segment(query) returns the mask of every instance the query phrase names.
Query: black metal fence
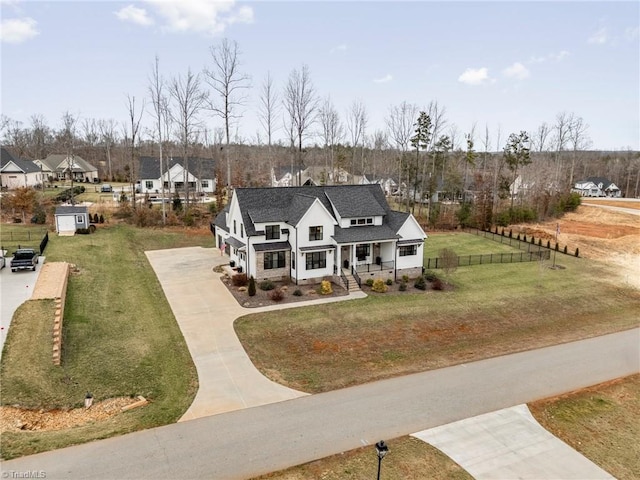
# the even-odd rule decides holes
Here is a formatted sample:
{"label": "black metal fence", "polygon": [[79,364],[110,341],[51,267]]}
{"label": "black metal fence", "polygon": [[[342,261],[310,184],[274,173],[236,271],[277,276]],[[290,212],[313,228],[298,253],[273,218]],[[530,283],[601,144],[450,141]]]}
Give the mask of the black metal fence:
{"label": "black metal fence", "polygon": [[514,237],[512,232],[502,229],[500,233],[468,228],[464,231],[504,244],[529,252],[551,250],[568,255],[579,257],[579,250],[575,248],[575,251],[569,249],[567,245],[561,248],[559,243],[548,240],[537,239],[532,235],[528,236],[525,234],[517,234]]}
{"label": "black metal fence", "polygon": [[[537,251],[504,253],[483,254],[459,256],[456,257],[458,263],[454,266],[467,266],[488,264],[497,263],[514,263],[550,260],[550,250],[546,249],[542,249]],[[434,269],[443,268],[445,261],[441,258],[427,258],[425,262],[427,269]]]}
{"label": "black metal fence", "polygon": [[42,240],[40,243],[40,255],[42,255],[48,243],[49,239],[48,231],[47,231],[42,239]]}

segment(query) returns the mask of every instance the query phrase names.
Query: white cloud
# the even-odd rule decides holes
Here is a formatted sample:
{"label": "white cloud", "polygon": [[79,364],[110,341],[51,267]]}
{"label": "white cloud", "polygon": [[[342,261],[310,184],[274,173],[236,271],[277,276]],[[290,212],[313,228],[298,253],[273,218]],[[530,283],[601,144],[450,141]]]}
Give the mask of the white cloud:
{"label": "white cloud", "polygon": [[390,74],[386,74],[386,75],[380,78],[373,79],[373,82],[378,83],[386,83],[390,82],[393,78],[394,77]]}
{"label": "white cloud", "polygon": [[459,76],[458,81],[469,85],[481,85],[486,83],[490,81],[488,73],[488,69],[485,67],[476,69],[472,68],[468,68]]}
{"label": "white cloud", "polygon": [[506,76],[510,78],[514,78],[520,80],[526,79],[530,76],[530,72],[523,64],[519,62],[515,62],[515,63],[508,67],[504,69],[502,73]]}
{"label": "white cloud", "polygon": [[235,7],[235,0],[212,1],[208,0],[145,0],[165,22],[164,29],[173,32],[197,32],[211,35],[223,32],[228,25],[239,23],[252,23],[254,18],[253,10],[250,6]]}
{"label": "white cloud", "polygon": [[133,5],[129,5],[117,11],[115,14],[120,20],[129,22],[137,24],[143,26],[149,26],[153,24],[154,20],[149,17],[145,9],[139,8]]}
{"label": "white cloud", "polygon": [[608,37],[606,27],[602,27],[592,35],[588,38],[587,42],[590,44],[597,44],[601,45],[607,43],[608,39]]}
{"label": "white cloud", "polygon": [[570,55],[570,52],[566,50],[562,50],[558,52],[552,52],[547,55],[535,57],[531,57],[526,63],[529,64],[542,63],[550,61],[560,62]]}
{"label": "white cloud", "polygon": [[23,18],[19,18],[3,20],[0,24],[0,40],[3,42],[16,44],[21,43],[34,37],[40,34],[36,28],[37,22],[28,16]]}
{"label": "white cloud", "polygon": [[347,50],[347,45],[345,44],[341,44],[331,49],[330,52],[332,54],[338,52],[343,52]]}

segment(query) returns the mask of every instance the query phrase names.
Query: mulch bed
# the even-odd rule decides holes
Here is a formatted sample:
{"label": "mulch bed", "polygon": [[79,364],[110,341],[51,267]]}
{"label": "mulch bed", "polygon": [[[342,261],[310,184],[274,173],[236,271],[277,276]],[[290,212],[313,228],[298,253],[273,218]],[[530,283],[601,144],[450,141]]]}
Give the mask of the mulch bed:
{"label": "mulch bed", "polygon": [[[274,286],[281,289],[283,293],[283,298],[279,301],[272,300],[270,296],[274,290],[267,291],[261,290],[256,284],[256,295],[252,297],[248,296],[247,287],[237,287],[232,284],[231,277],[224,275],[221,279],[223,283],[241,306],[248,308],[253,308],[279,304],[285,304],[318,299],[345,296],[349,293],[340,286],[332,283],[333,293],[326,295],[319,294],[320,284],[299,285],[289,282],[273,281]],[[303,295],[297,296],[292,293],[298,289]]]}

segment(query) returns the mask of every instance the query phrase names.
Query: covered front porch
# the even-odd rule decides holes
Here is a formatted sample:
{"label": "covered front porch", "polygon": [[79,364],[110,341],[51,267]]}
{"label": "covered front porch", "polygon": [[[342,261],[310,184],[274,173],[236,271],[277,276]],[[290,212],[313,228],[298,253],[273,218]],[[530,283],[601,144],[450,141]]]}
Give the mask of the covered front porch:
{"label": "covered front porch", "polygon": [[377,241],[342,244],[335,251],[335,265],[347,271],[357,278],[368,278],[372,277],[385,279],[390,278],[395,279],[395,268],[396,239],[385,241]]}

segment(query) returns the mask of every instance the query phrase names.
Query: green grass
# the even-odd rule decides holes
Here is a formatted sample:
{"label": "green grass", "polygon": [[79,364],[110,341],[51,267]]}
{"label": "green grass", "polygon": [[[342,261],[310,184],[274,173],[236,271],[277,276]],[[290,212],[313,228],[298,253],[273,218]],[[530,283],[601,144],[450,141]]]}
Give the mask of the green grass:
{"label": "green grass", "polygon": [[576,392],[560,397],[536,402],[529,406],[536,419],[547,429],[618,479],[637,479],[640,471],[640,398],[640,375],[634,375],[629,377]]}
{"label": "green grass", "polygon": [[7,256],[11,256],[19,247],[24,248],[33,248],[39,251],[39,245],[47,230],[46,226],[42,225],[8,224],[2,224],[0,227],[0,245],[3,250],[7,250]]}
{"label": "green grass", "polygon": [[447,248],[453,250],[458,256],[483,254],[520,252],[517,247],[492,241],[481,236],[464,233],[431,233],[425,242],[424,251],[424,258],[433,258],[438,257],[440,250]]}
{"label": "green grass", "polygon": [[31,408],[69,408],[81,405],[86,391],[92,392],[96,401],[118,396],[143,395],[151,401],[148,406],[127,412],[107,421],[61,431],[4,433],[1,439],[2,458],[10,458],[174,422],[187,410],[197,390],[197,375],[182,334],[143,251],[196,245],[213,246],[212,235],[190,235],[183,232],[133,228],[123,225],[100,229],[97,234],[68,237],[52,237],[47,250],[47,261],[65,261],[75,264],[79,270],[69,277],[63,332],[63,349],[62,366],[51,366],[51,316],[44,301],[29,301],[16,312],[3,353],[0,374],[2,385],[0,399],[3,405],[19,405]]}
{"label": "green grass", "polygon": [[[416,438],[407,436],[388,441],[389,451],[382,463],[381,478],[400,480],[421,480],[427,478],[435,480],[464,480],[473,478],[468,473],[452,460],[434,447]],[[367,480],[376,478],[378,462],[375,447],[371,445],[284,470],[258,477],[254,480]]]}
{"label": "green grass", "polygon": [[[446,279],[454,286],[454,290],[419,292],[411,286],[407,292],[394,295],[375,295],[364,299],[306,308],[255,314],[238,319],[235,323],[236,332],[253,362],[266,375],[293,388],[314,393],[445,366],[614,332],[637,326],[640,307],[640,292],[615,282],[613,269],[603,264],[564,255],[557,260],[566,269],[552,270],[538,262],[460,267]],[[496,242],[469,235],[460,235],[461,252],[477,248],[489,253]],[[443,241],[456,251],[458,236]],[[479,241],[485,245],[470,246]]]}

